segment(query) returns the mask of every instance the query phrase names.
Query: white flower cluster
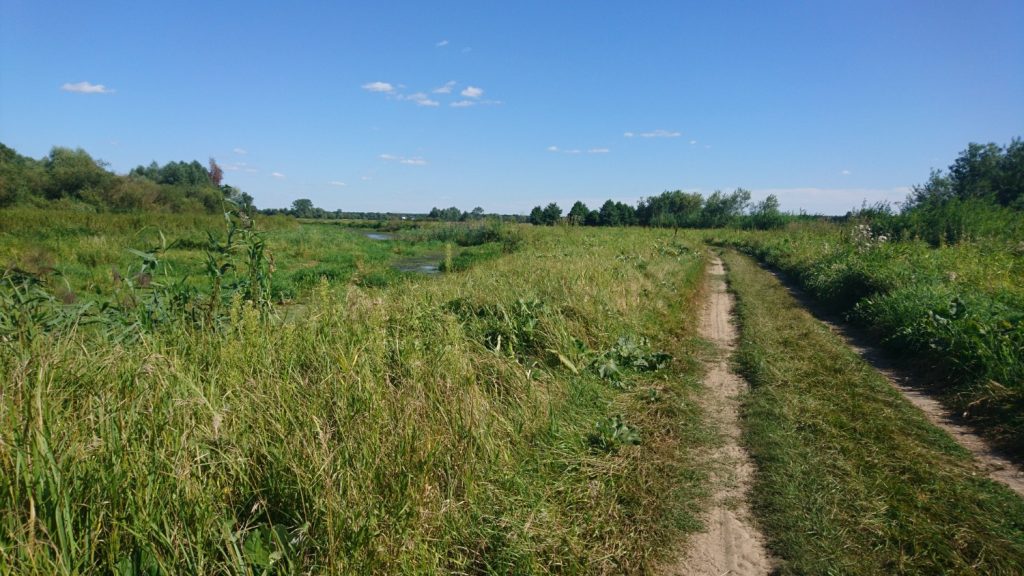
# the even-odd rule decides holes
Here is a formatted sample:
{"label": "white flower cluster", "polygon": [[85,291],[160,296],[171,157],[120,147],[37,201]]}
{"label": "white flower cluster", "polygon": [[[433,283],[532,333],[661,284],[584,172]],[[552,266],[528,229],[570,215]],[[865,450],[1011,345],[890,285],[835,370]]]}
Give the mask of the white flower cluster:
{"label": "white flower cluster", "polygon": [[855,226],[851,233],[852,239],[859,249],[866,250],[878,245],[883,244],[889,240],[888,236],[881,234],[875,235],[869,224],[863,223]]}

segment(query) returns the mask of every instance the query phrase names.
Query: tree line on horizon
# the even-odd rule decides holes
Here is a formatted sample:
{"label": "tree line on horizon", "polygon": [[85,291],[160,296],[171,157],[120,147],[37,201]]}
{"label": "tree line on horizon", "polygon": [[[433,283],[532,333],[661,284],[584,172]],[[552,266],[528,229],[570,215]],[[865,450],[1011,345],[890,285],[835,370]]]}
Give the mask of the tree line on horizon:
{"label": "tree line on horizon", "polygon": [[20,204],[39,205],[58,203],[86,205],[98,210],[122,212],[145,211],[216,213],[223,210],[225,199],[247,213],[255,210],[252,196],[236,188],[222,183],[223,171],[211,157],[207,166],[198,162],[172,161],[161,166],[154,162],[147,166],[138,166],[123,176],[110,171],[107,164],[94,158],[81,148],[53,147],[48,155],[38,160],[20,154],[0,142],[0,208]]}
{"label": "tree line on horizon", "polygon": [[[729,194],[717,191],[705,198],[699,192],[665,191],[659,195],[641,199],[635,207],[627,204],[609,199],[598,209],[591,209],[581,201],[575,202],[564,219],[567,224],[583,226],[633,226],[683,228],[717,228],[740,225],[760,229],[768,229],[781,227],[794,216],[781,212],[777,196],[771,195],[759,202],[751,204],[751,192],[742,188],[738,188]],[[544,207],[536,206],[530,211],[529,220],[533,225],[553,225],[563,221],[561,207],[553,202]]]}
{"label": "tree line on horizon", "polygon": [[[256,212],[252,196],[222,182],[224,172],[212,157],[206,166],[195,160],[140,166],[123,175],[112,173],[105,162],[93,158],[83,150],[56,146],[42,159],[26,157],[0,142],[0,208],[17,205],[56,206],[87,206],[94,210],[121,212],[144,211],[220,213],[226,202],[248,213]],[[970,143],[946,170],[933,170],[925,184],[914,186],[908,198],[897,208],[882,202],[852,210],[843,218],[867,221],[891,237],[920,237],[933,243],[952,242],[978,235],[1017,237],[1024,225],[1024,142],[1016,137],[1007,145]],[[697,192],[669,191],[642,199],[634,206],[609,199],[596,210],[577,200],[565,216],[557,203],[534,207],[528,216],[488,214],[479,206],[466,213],[455,207],[432,209],[428,214],[326,211],[305,197],[295,200],[291,207],[259,210],[265,215],[282,214],[303,218],[346,218],[379,220],[406,217],[450,222],[497,218],[543,225],[564,224],[586,226],[640,226],[686,228],[743,227],[757,229],[778,228],[795,219],[809,216],[782,212],[774,195],[752,204],[750,191],[740,188],[730,193],[717,191],[705,198]]]}

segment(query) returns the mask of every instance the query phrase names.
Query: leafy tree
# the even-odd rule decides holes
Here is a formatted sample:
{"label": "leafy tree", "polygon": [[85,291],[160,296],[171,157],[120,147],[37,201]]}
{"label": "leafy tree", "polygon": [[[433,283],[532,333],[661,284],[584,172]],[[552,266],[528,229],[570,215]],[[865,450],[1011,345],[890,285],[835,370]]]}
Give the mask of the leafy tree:
{"label": "leafy tree", "polygon": [[764,230],[778,228],[782,227],[785,223],[785,215],[781,212],[779,202],[776,196],[772,194],[760,202],[756,203],[750,214],[750,222],[752,227]]}
{"label": "leafy tree", "polygon": [[34,159],[20,155],[15,150],[0,143],[0,207],[8,206],[28,199],[38,194],[48,186],[48,176],[42,164]]}
{"label": "leafy tree", "polygon": [[292,215],[299,218],[313,218],[315,215],[315,208],[313,202],[309,199],[302,198],[293,201],[291,209]]}
{"label": "leafy tree", "polygon": [[635,208],[624,203],[615,201],[608,199],[602,206],[599,212],[598,220],[600,226],[623,226],[632,225],[637,223],[637,213]]}
{"label": "leafy tree", "polygon": [[573,205],[568,214],[569,223],[573,225],[584,225],[586,218],[590,211],[584,203],[580,201],[576,201]]}
{"label": "leafy tree", "polygon": [[620,213],[613,200],[609,199],[602,206],[599,211],[599,222],[601,226],[618,226],[622,225]]}
{"label": "leafy tree", "polygon": [[955,199],[962,201],[981,201],[1024,210],[1024,142],[1015,137],[1005,149],[993,143],[985,144],[970,143],[949,168],[947,173],[933,169],[929,180],[923,185],[914,187],[903,208],[910,209],[926,206],[941,206]]}
{"label": "leafy tree", "polygon": [[543,222],[548,225],[554,225],[558,223],[562,214],[562,210],[556,203],[552,202],[547,205],[543,210]]}
{"label": "leafy tree", "polygon": [[734,223],[737,218],[743,214],[750,201],[750,192],[738,187],[733,193],[725,194],[720,191],[716,191],[706,199],[701,215],[701,227],[714,228],[724,227]]}
{"label": "leafy tree", "polygon": [[112,175],[106,171],[104,166],[95,160],[86,152],[80,148],[74,150],[62,147],[54,147],[47,158],[42,161],[49,178],[46,196],[51,199],[56,199],[64,197],[81,198],[85,191],[91,189],[95,193],[103,188],[105,184],[109,183]]}
{"label": "leafy tree", "polygon": [[544,210],[538,205],[533,208],[530,213],[529,218],[529,222],[534,225],[541,225],[545,223],[544,216]]}
{"label": "leafy tree", "polygon": [[694,227],[699,224],[700,216],[704,201],[700,193],[685,193],[680,190],[663,192],[661,195],[641,200],[636,211],[638,221],[641,225],[667,227]]}
{"label": "leafy tree", "polygon": [[223,171],[212,156],[209,160],[209,164],[208,173],[210,182],[215,186],[220,187],[223,179]]}

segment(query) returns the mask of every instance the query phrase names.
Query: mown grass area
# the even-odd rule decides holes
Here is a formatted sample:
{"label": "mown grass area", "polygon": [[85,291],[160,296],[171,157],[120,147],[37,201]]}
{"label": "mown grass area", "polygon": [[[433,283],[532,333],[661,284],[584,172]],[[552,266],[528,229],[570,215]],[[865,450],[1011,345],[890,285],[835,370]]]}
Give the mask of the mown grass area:
{"label": "mown grass area", "polygon": [[1018,459],[1024,458],[1024,246],[1005,240],[964,241],[955,245],[934,247],[920,240],[892,241],[876,233],[866,224],[837,225],[821,223],[789,226],[786,230],[773,232],[717,232],[708,234],[715,243],[733,245],[786,274],[815,299],[874,332],[881,344],[933,381],[946,404],[981,429],[995,444]]}
{"label": "mown grass area", "polygon": [[[695,239],[675,240],[670,233],[639,230],[526,229],[519,250],[481,261],[459,274],[407,277],[403,282],[374,289],[352,277],[317,283],[304,300],[304,313],[284,321],[279,310],[248,299],[258,292],[242,283],[215,320],[130,324],[115,336],[101,324],[42,321],[60,312],[19,315],[0,348],[0,567],[17,574],[324,573],[635,573],[644,571],[674,538],[696,529],[707,473],[695,455],[711,438],[691,397],[700,390],[693,321],[705,260]],[[338,239],[315,227],[282,226],[283,248],[268,230],[266,248],[276,256],[276,276],[304,268],[284,263],[331,261]],[[54,263],[66,254],[58,241]]]}
{"label": "mown grass area", "polygon": [[841,340],[796,303],[781,284],[749,258],[730,251],[724,255],[731,289],[738,295],[737,314],[742,328],[737,362],[752,387],[744,403],[745,441],[759,468],[752,501],[774,553],[782,559],[781,574],[1019,574],[1024,572],[1024,501],[1008,489],[989,480],[972,465],[969,454],[923,416]]}

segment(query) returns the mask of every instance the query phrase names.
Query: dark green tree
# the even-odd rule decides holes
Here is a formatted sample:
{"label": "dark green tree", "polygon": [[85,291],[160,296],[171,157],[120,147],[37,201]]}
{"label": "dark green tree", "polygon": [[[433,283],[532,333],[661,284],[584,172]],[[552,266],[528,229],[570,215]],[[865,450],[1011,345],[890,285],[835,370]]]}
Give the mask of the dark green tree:
{"label": "dark green tree", "polygon": [[582,201],[576,201],[571,208],[568,214],[568,220],[571,225],[584,225],[586,218],[590,211],[588,207]]}
{"label": "dark green tree", "polygon": [[534,207],[531,211],[529,215],[529,222],[534,225],[541,225],[545,223],[544,216],[544,211],[539,205]]}
{"label": "dark green tree", "polygon": [[315,208],[313,202],[309,199],[304,198],[293,201],[291,209],[292,215],[299,218],[313,218],[315,215]]}
{"label": "dark green tree", "polygon": [[764,230],[779,228],[785,224],[785,215],[781,212],[779,202],[776,196],[773,194],[768,196],[762,201],[755,204],[750,214],[750,223],[753,228]]}
{"label": "dark green tree", "polygon": [[80,148],[74,150],[62,147],[54,147],[47,158],[42,161],[49,178],[46,194],[48,198],[55,199],[65,197],[80,198],[88,191],[93,195],[101,191],[111,182],[113,175],[106,171],[103,165],[95,160],[86,152]]}
{"label": "dark green tree", "polygon": [[557,203],[551,202],[543,210],[543,222],[547,225],[554,225],[558,223],[561,218],[562,210]]}

